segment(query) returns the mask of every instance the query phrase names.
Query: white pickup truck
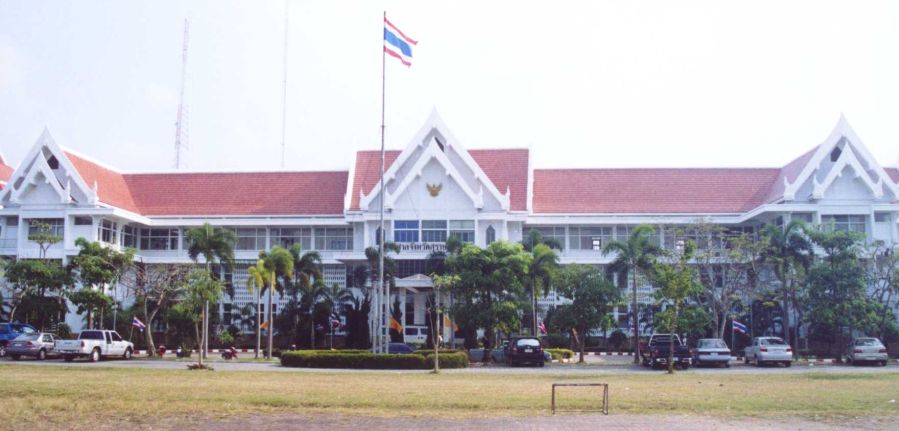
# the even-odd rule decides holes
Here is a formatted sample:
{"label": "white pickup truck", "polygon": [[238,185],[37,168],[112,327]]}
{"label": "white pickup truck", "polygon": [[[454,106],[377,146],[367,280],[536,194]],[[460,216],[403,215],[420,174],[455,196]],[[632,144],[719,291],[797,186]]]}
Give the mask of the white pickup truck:
{"label": "white pickup truck", "polygon": [[88,357],[91,362],[96,362],[105,357],[120,357],[124,359],[131,359],[134,349],[132,342],[123,340],[119,334],[115,331],[107,330],[84,330],[79,335],[78,340],[57,340],[54,348],[54,352],[62,356],[66,362],[72,362],[76,357]]}

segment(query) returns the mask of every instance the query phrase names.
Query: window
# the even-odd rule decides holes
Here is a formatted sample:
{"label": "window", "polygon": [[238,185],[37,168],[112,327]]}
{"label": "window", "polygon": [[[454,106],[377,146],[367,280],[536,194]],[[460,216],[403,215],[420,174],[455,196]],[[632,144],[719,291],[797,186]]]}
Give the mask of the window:
{"label": "window", "polygon": [[[64,228],[64,220],[60,218],[58,219],[29,219],[29,230],[28,234],[30,238],[35,235],[46,235],[63,236]],[[39,222],[48,226],[38,226]]]}
{"label": "window", "polygon": [[413,243],[419,241],[418,222],[417,220],[396,220],[394,223],[394,242],[401,243]]}
{"label": "window", "polygon": [[449,222],[449,228],[450,230],[449,235],[458,237],[462,242],[469,243],[473,243],[475,239],[474,226],[474,220],[455,220]]}
{"label": "window", "polygon": [[603,246],[612,240],[613,236],[613,231],[612,227],[569,227],[569,245],[572,250],[588,250],[601,251]]}
{"label": "window", "polygon": [[493,226],[492,225],[487,227],[486,234],[486,244],[488,245],[496,241],[496,232]]}
{"label": "window", "polygon": [[541,226],[539,227],[526,227],[524,231],[525,233],[525,239],[527,239],[531,230],[537,230],[545,240],[555,239],[563,249],[565,245],[565,226]]}
{"label": "window", "polygon": [[422,242],[441,243],[446,242],[447,238],[447,222],[444,220],[425,220],[421,222],[422,224]]}
{"label": "window", "polygon": [[7,217],[6,218],[6,223],[7,227],[18,226],[19,222],[19,220],[18,216],[9,216]]}
{"label": "window", "polygon": [[813,217],[812,218],[812,213],[792,213],[791,216],[791,220],[800,220],[806,223],[812,223]]}
{"label": "window", "polygon": [[266,232],[264,228],[235,228],[236,239],[235,250],[251,250],[256,251],[266,249]]}
{"label": "window", "polygon": [[826,215],[822,217],[822,225],[827,229],[831,229],[841,231],[864,233],[866,232],[866,227],[865,222],[866,216],[862,215]]}
{"label": "window", "polygon": [[230,326],[232,323],[232,304],[226,304],[223,304],[223,324],[226,326]]}
{"label": "window", "polygon": [[75,217],[74,218],[74,225],[78,226],[82,226],[85,225],[89,226],[93,224],[92,218],[91,217],[81,216],[77,216]]}
{"label": "window", "polygon": [[272,304],[271,312],[273,316],[276,315],[277,315],[278,305],[276,304]]}
{"label": "window", "polygon": [[116,332],[111,332],[110,335],[112,339],[112,340],[118,342],[123,341],[120,335]]}
{"label": "window", "polygon": [[140,250],[178,250],[178,229],[158,228],[142,228],[140,231]]}
{"label": "window", "polygon": [[315,249],[320,250],[353,250],[353,232],[352,228],[315,228]]}
{"label": "window", "polygon": [[879,212],[875,214],[875,222],[877,223],[890,222],[890,213]]}
{"label": "window", "polygon": [[428,274],[428,260],[420,259],[400,259],[395,261],[396,265],[396,272],[395,276],[398,278],[403,278],[418,274]]}
{"label": "window", "polygon": [[137,229],[129,225],[124,225],[122,229],[122,247],[133,248],[137,247]]}
{"label": "window", "polygon": [[[414,296],[407,295],[405,305],[405,314],[404,319],[406,325],[415,325],[414,318]],[[417,334],[408,334],[411,335],[418,335]]]}
{"label": "window", "polygon": [[842,152],[841,148],[837,147],[835,147],[830,154],[830,158],[831,162],[836,162],[839,158]]}
{"label": "window", "polygon": [[98,237],[100,241],[111,244],[118,244],[117,225],[118,223],[103,219],[98,226]]}
{"label": "window", "polygon": [[288,248],[294,244],[299,244],[302,250],[312,250],[312,228],[271,228],[272,241],[272,245],[279,245],[283,247]]}

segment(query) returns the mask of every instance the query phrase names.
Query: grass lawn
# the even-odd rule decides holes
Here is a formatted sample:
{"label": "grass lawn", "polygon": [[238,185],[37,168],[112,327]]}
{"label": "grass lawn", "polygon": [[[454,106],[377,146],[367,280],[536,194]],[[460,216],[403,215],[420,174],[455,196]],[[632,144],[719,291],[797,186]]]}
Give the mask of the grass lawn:
{"label": "grass lawn", "polygon": [[[394,372],[358,373],[243,372],[131,369],[46,367],[0,364],[0,422],[19,428],[36,425],[64,424],[68,427],[87,427],[90,423],[128,421],[148,425],[159,419],[175,420],[179,418],[218,417],[274,413],[339,413],[353,415],[471,417],[549,414],[550,386],[553,382],[609,382],[612,414],[692,414],[714,416],[793,416],[831,418],[864,415],[899,416],[899,404],[889,401],[899,399],[899,373],[853,374],[730,375],[645,373],[591,376],[469,373],[443,373],[439,375]],[[557,398],[561,408],[586,408],[588,399],[573,396],[576,390],[583,394],[592,389],[562,389]]]}

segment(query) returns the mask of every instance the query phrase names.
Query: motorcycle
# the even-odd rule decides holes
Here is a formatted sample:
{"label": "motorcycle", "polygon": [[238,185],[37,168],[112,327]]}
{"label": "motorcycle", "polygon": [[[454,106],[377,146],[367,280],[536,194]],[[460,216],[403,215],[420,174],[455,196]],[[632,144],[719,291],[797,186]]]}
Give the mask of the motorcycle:
{"label": "motorcycle", "polygon": [[238,355],[238,352],[233,346],[228,349],[222,351],[221,353],[221,357],[226,360],[237,359]]}

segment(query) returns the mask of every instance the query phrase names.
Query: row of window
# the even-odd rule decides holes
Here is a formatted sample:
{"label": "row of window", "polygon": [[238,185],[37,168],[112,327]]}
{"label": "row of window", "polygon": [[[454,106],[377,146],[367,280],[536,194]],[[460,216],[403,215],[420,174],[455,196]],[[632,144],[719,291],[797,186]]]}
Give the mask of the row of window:
{"label": "row of window", "polygon": [[397,243],[416,243],[420,242],[431,243],[441,243],[446,242],[449,236],[455,236],[464,242],[473,243],[475,240],[475,224],[473,220],[396,220],[394,223],[394,237],[393,241]]}

